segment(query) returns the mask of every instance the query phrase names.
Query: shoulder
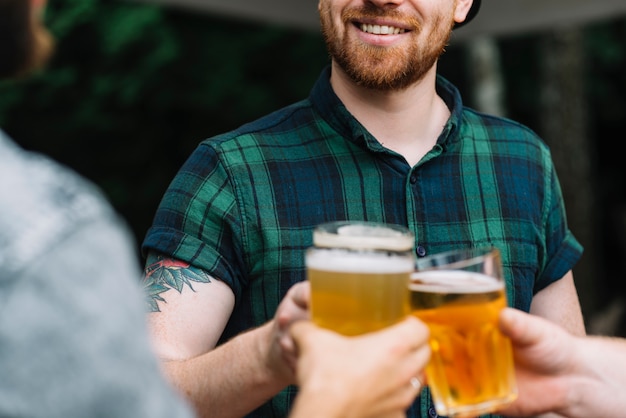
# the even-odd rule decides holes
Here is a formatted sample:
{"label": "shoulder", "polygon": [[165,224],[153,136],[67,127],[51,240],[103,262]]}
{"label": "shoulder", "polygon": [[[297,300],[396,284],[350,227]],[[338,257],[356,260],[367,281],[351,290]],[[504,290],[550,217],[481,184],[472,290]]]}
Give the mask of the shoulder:
{"label": "shoulder", "polygon": [[464,108],[462,115],[462,120],[460,128],[461,136],[465,139],[470,139],[477,142],[488,142],[494,151],[500,150],[509,153],[530,153],[541,159],[550,158],[550,149],[543,139],[531,128],[524,124],[506,117],[492,115],[480,112],[470,108]]}
{"label": "shoulder", "polygon": [[506,117],[487,114],[467,107],[463,109],[462,125],[462,129],[468,134],[478,139],[497,139],[520,140],[533,142],[545,147],[546,145],[542,138],[530,127],[522,123]]}
{"label": "shoulder", "polygon": [[303,139],[316,129],[317,115],[309,100],[304,100],[275,111],[227,132],[202,140],[188,158],[177,174],[184,177],[191,172],[195,179],[184,180],[196,183],[208,177],[225,175],[233,170],[242,169],[246,171],[256,164],[264,164],[267,160],[284,159],[285,148],[301,145]]}
{"label": "shoulder", "polygon": [[48,248],[53,248],[57,242],[75,231],[77,226],[103,218],[116,217],[114,211],[98,187],[75,172],[42,154],[23,150],[5,136],[0,136],[0,223],[0,265],[4,268],[15,267],[26,264]]}
{"label": "shoulder", "polygon": [[539,149],[543,152],[548,152],[548,147],[535,131],[527,126],[510,118],[484,113],[464,105],[460,93],[457,88],[443,77],[437,76],[437,92],[447,104],[452,113],[451,122],[457,126],[459,134],[455,139],[471,140],[476,142],[485,141],[495,144],[505,144],[509,146],[516,144],[533,147]]}

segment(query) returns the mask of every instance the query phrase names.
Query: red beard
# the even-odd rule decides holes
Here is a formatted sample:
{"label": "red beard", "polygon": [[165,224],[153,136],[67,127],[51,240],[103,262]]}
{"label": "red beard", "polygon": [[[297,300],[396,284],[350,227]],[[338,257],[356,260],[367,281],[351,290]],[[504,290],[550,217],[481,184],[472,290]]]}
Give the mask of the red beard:
{"label": "red beard", "polygon": [[342,21],[347,29],[356,22],[368,18],[390,18],[412,29],[401,36],[410,37],[410,43],[395,47],[379,46],[364,43],[345,32],[345,36],[341,37],[333,24],[329,2],[323,2],[320,12],[322,32],[331,57],[356,84],[371,89],[385,91],[402,90],[422,79],[438,60],[448,44],[454,23],[451,15],[446,23],[442,17],[433,27],[437,28],[421,43],[419,37],[422,31],[422,27],[419,21],[410,16],[406,16],[394,10],[385,10],[369,4],[363,7],[346,9],[342,14]]}

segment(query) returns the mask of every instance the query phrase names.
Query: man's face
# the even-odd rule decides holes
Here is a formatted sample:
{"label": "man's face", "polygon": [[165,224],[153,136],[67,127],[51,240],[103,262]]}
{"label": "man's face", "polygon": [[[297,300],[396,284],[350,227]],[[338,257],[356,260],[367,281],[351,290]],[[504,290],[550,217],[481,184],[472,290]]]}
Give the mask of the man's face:
{"label": "man's face", "polygon": [[354,82],[367,88],[386,91],[403,89],[420,80],[436,62],[448,43],[454,23],[453,17],[455,1],[447,0],[396,0],[391,7],[390,2],[369,0],[320,0],[320,16],[322,31],[331,57]]}

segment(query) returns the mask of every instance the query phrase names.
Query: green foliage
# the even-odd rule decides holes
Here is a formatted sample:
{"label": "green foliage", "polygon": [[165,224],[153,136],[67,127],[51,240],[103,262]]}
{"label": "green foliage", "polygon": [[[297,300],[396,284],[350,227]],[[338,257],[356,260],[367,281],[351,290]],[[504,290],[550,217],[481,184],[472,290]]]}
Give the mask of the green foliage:
{"label": "green foliage", "polygon": [[[58,42],[56,53],[47,68],[27,80],[0,83],[0,126],[25,147],[40,150],[69,165],[101,186],[113,204],[128,220],[139,242],[149,226],[163,192],[184,160],[200,140],[235,127],[306,96],[328,59],[321,35],[282,27],[221,18],[125,0],[48,0],[46,21]],[[626,105],[626,24],[623,19],[592,26],[588,31],[590,116],[597,139],[612,138],[610,132],[621,132]],[[537,126],[538,96],[536,43],[538,34],[500,40],[510,116],[531,126]],[[441,63],[442,72],[464,91],[466,81],[461,48],[450,48]],[[607,152],[605,168],[614,167],[622,171],[617,152]]]}
{"label": "green foliage", "polygon": [[164,190],[184,160],[198,142],[206,137],[235,128],[241,124],[306,96],[312,84],[328,60],[320,35],[283,28],[194,14],[144,3],[119,0],[49,0],[45,20],[58,42],[56,53],[46,69],[24,81],[0,83],[0,121],[2,128],[25,147],[40,150],[69,165],[101,186],[114,205],[128,220],[138,239],[142,239]]}
{"label": "green foliage", "polygon": [[591,26],[588,30],[587,42],[588,60],[589,86],[588,90],[590,99],[597,110],[592,121],[595,125],[594,132],[600,132],[601,136],[622,130],[626,105],[626,46],[626,20],[622,19],[607,22]]}

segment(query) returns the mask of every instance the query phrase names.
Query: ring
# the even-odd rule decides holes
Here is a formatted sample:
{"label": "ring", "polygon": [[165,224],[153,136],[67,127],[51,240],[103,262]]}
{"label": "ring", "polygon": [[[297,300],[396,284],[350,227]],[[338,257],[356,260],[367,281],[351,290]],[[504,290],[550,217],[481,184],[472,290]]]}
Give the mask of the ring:
{"label": "ring", "polygon": [[422,385],[420,380],[416,377],[412,377],[410,380],[410,383],[412,387],[416,390],[418,390],[420,389]]}

